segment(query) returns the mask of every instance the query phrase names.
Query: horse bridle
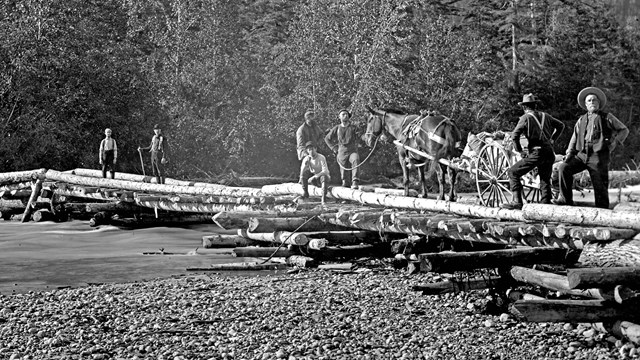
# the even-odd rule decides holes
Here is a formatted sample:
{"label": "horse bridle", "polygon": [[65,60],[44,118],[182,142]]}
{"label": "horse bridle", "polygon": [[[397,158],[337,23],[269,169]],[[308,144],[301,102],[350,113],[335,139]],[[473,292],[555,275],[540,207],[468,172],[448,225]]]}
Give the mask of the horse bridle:
{"label": "horse bridle", "polygon": [[[375,136],[376,141],[384,132],[385,130],[385,120],[387,113],[387,111],[384,111],[381,120],[380,129],[380,133],[377,135],[372,132],[367,131],[365,134],[366,135],[370,135]],[[381,116],[377,114],[376,114],[376,116]]]}

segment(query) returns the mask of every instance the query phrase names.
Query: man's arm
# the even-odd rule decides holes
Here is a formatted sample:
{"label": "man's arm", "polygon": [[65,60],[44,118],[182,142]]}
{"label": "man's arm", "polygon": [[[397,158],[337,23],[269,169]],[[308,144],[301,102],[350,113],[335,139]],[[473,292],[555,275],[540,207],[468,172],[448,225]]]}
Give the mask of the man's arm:
{"label": "man's arm", "polygon": [[105,143],[105,140],[103,139],[100,144],[99,151],[99,162],[101,165],[103,161],[103,157],[102,159]]}
{"label": "man's arm", "polygon": [[627,137],[629,133],[629,129],[617,118],[613,114],[608,114],[607,118],[609,122],[610,127],[612,130],[612,137],[610,146],[610,150],[613,151],[618,144],[622,145],[622,144]]}
{"label": "man's arm", "polygon": [[338,146],[336,138],[337,126],[334,126],[324,138],[325,142],[330,149],[335,153],[338,149],[337,148]]}
{"label": "man's arm", "polygon": [[574,156],[577,154],[576,145],[579,129],[579,124],[580,120],[578,120],[574,127],[573,133],[566,151],[566,155],[569,156]]}
{"label": "man's arm", "polygon": [[554,142],[558,139],[564,130],[566,126],[563,122],[547,114],[550,120],[550,124],[553,130],[550,140]]}
{"label": "man's arm", "polygon": [[511,134],[511,136],[514,146],[516,152],[521,153],[522,151],[522,147],[520,143],[520,138],[525,129],[526,129],[528,121],[527,122],[527,117],[521,117],[518,122]]}
{"label": "man's arm", "polygon": [[116,163],[118,154],[117,145],[116,141],[115,140],[114,138],[113,141],[113,146],[114,154],[114,158],[113,162]]}
{"label": "man's arm", "polygon": [[304,156],[305,141],[303,131],[303,126],[301,126],[297,129],[296,134],[296,149],[299,161],[300,160],[302,160]]}

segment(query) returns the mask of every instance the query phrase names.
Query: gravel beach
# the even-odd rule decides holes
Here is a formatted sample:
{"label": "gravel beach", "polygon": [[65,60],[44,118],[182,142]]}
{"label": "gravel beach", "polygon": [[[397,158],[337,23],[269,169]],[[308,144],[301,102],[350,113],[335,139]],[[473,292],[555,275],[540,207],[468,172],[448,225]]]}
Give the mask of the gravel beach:
{"label": "gravel beach", "polygon": [[521,322],[506,314],[487,315],[480,312],[487,300],[487,293],[482,291],[436,296],[426,296],[411,290],[412,285],[433,282],[433,274],[407,275],[401,271],[363,268],[353,273],[340,273],[324,270],[310,270],[292,274],[265,272],[259,275],[240,276],[200,273],[132,283],[109,284],[42,292],[32,292],[8,296],[0,295],[0,359],[612,359],[637,357],[637,350],[633,345],[594,331],[585,324],[541,324]]}

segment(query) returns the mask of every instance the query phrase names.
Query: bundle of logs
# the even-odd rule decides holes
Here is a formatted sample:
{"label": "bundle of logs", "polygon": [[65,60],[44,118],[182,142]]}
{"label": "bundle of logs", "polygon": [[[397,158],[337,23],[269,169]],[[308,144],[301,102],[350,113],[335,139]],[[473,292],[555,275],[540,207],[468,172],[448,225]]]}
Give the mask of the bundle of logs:
{"label": "bundle of logs", "polygon": [[[329,204],[297,201],[303,189],[298,183],[271,184],[255,188],[167,179],[165,184],[155,184],[155,178],[118,172],[115,179],[104,179],[98,170],[80,169],[63,172],[39,169],[25,172],[0,173],[0,215],[4,220],[37,221],[64,221],[70,218],[88,220],[90,227],[106,224],[125,227],[211,224],[228,231],[202,237],[202,246],[206,248],[233,248],[233,255],[243,258],[267,258],[263,261],[223,264],[195,270],[270,269],[287,266],[316,267],[323,263],[371,258],[390,258],[395,267],[405,267],[408,272],[432,272],[453,274],[450,280],[414,287],[427,295],[487,288],[496,289],[507,300],[511,299],[513,312],[531,321],[559,321],[605,323],[599,326],[637,342],[640,337],[636,324],[638,279],[640,260],[640,206],[636,203],[624,203],[612,210],[583,207],[564,207],[528,203],[520,210],[508,210],[472,204],[402,196],[394,189],[329,187]],[[473,277],[480,269],[497,270],[497,275]],[[312,199],[321,196],[321,189],[309,186]],[[466,274],[464,280],[455,280],[461,274]]]}

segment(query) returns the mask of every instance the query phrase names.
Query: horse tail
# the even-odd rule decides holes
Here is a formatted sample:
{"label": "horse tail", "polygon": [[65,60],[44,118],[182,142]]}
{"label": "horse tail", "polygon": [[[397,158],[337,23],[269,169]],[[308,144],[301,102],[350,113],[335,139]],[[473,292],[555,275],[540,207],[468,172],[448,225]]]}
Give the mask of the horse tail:
{"label": "horse tail", "polygon": [[434,131],[433,139],[431,140],[434,151],[433,152],[434,160],[430,162],[428,171],[426,175],[430,177],[436,170],[440,159],[450,159],[459,155],[461,144],[462,135],[461,132],[454,122],[449,119],[445,119],[441,125]]}

